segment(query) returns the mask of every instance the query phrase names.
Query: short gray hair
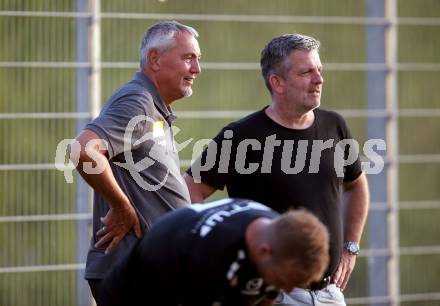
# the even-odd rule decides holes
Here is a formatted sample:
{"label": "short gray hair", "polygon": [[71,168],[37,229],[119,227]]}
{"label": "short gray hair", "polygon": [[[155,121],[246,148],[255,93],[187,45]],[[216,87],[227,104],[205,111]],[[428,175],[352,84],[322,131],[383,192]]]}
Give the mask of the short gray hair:
{"label": "short gray hair", "polygon": [[165,21],[153,25],[147,29],[143,36],[140,46],[139,50],[140,54],[140,68],[142,69],[146,66],[147,62],[146,56],[151,49],[157,49],[163,51],[173,47],[175,42],[175,35],[181,32],[185,32],[190,34],[196,38],[200,35],[198,33],[194,28],[180,23],[176,21]]}
{"label": "short gray hair", "polygon": [[264,48],[261,52],[261,57],[260,64],[263,77],[266,85],[270,92],[272,92],[269,79],[272,74],[276,74],[283,75],[291,67],[287,65],[286,60],[290,53],[296,50],[306,50],[308,51],[315,50],[319,52],[320,42],[312,37],[295,33],[293,34],[286,34],[273,38]]}

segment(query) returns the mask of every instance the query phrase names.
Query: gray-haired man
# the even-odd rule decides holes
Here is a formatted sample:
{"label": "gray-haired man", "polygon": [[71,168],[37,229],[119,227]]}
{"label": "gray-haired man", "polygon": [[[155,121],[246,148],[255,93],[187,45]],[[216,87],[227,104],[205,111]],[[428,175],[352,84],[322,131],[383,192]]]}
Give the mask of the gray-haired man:
{"label": "gray-haired man", "polygon": [[[227,188],[230,197],[247,198],[260,202],[279,212],[283,212],[291,208],[284,203],[292,203],[293,208],[304,207],[316,215],[328,228],[330,235],[330,263],[321,280],[307,288],[297,288],[290,293],[280,296],[278,302],[283,305],[345,305],[343,291],[354,268],[358,246],[367,215],[369,199],[366,178],[361,169],[359,157],[355,155],[351,163],[338,163],[338,156],[345,158],[346,149],[337,146],[352,137],[343,117],[335,112],[319,109],[323,82],[321,61],[319,55],[319,42],[314,38],[298,34],[287,34],[272,39],[261,52],[261,67],[263,77],[272,99],[271,104],[263,109],[228,125],[214,139],[215,146],[210,144],[199,160],[194,163],[185,178],[187,182],[193,202],[201,202],[217,189]],[[347,208],[343,223],[341,204],[342,189]]]}
{"label": "gray-haired man", "polygon": [[181,177],[178,156],[174,144],[171,124],[175,117],[170,107],[175,100],[192,95],[192,83],[201,71],[199,61],[201,55],[197,39],[198,33],[191,27],[173,21],[159,23],[152,26],[145,32],[140,48],[140,71],[135,74],[133,79],[115,91],[98,117],[88,124],[76,138],[80,145],[80,150],[71,150],[71,159],[79,161],[77,169],[80,174],[95,191],[93,215],[93,235],[87,259],[85,278],[89,280],[93,295],[96,296],[100,281],[116,260],[127,255],[129,250],[142,233],[148,230],[158,217],[176,208],[186,206],[189,202],[188,191]]}

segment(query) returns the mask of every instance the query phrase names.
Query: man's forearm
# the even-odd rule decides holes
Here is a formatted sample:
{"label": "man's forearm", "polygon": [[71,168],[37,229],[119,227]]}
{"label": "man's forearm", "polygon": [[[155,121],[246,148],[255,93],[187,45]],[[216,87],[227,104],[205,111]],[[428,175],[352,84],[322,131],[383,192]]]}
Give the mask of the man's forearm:
{"label": "man's forearm", "polygon": [[77,170],[82,177],[96,192],[100,193],[111,207],[115,208],[129,204],[129,200],[118,184],[114,176],[107,157],[107,146],[104,140],[99,137],[95,132],[85,129],[76,138],[78,145],[69,147],[69,157],[76,166]]}
{"label": "man's forearm", "polygon": [[365,174],[362,175],[352,183],[347,184],[344,193],[344,197],[346,210],[345,214],[344,241],[353,241],[358,242],[360,241],[364,226],[367,218],[369,205],[369,193],[367,180]]}
{"label": "man's forearm", "polygon": [[206,198],[207,198],[217,190],[213,187],[205,183],[195,183],[194,179],[189,175],[188,174],[184,174],[184,179],[187,185],[190,194],[191,202],[192,203],[203,203]]}
{"label": "man's forearm", "polygon": [[[120,187],[117,182],[113,174],[112,170],[108,161],[105,155],[99,153],[95,153],[93,159],[89,156],[85,154],[81,154],[77,168],[79,173],[82,177],[94,190],[102,195],[106,201],[110,206],[115,208],[121,205],[129,204],[129,200]],[[94,174],[90,174],[84,171],[84,163],[91,162],[94,167],[98,164],[104,169],[100,173]]]}
{"label": "man's forearm", "polygon": [[[95,243],[95,247],[99,248],[105,246],[106,248],[106,253],[111,251],[116,248],[119,243],[125,236],[132,227],[137,237],[140,238],[142,234],[139,220],[135,210],[131,205],[127,197],[118,184],[113,174],[112,170],[105,154],[97,150],[91,150],[88,154],[84,152],[80,153],[77,169],[80,174],[95,191],[101,194],[109,205],[109,210],[105,216],[101,218],[102,227],[94,234],[101,238]],[[92,167],[97,171],[90,171]],[[99,169],[95,168],[99,165]]]}

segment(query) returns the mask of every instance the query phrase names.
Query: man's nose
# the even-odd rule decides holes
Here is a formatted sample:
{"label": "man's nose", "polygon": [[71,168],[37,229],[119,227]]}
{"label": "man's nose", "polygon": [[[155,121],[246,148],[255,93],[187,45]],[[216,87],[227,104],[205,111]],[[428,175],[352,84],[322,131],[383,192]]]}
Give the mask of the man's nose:
{"label": "man's nose", "polygon": [[198,74],[201,72],[201,67],[199,62],[196,58],[196,60],[192,61],[191,69],[191,73]]}
{"label": "man's nose", "polygon": [[313,82],[316,84],[322,84],[324,81],[322,74],[319,72],[317,72],[314,76]]}

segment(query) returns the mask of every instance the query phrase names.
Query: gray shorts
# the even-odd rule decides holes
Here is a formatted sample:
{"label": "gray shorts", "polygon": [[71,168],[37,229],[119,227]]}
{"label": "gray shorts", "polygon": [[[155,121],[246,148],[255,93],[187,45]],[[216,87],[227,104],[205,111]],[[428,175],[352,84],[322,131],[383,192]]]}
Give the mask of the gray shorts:
{"label": "gray shorts", "polygon": [[306,306],[308,305],[319,306],[323,305],[328,306],[346,306],[344,296],[341,290],[335,284],[331,284],[325,288],[321,290],[316,291],[312,291],[304,289],[299,288],[295,288],[291,293],[287,294],[283,292],[278,296],[274,305],[283,306]]}

